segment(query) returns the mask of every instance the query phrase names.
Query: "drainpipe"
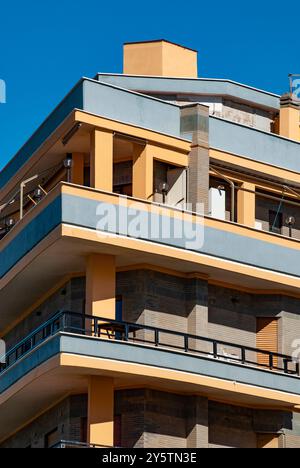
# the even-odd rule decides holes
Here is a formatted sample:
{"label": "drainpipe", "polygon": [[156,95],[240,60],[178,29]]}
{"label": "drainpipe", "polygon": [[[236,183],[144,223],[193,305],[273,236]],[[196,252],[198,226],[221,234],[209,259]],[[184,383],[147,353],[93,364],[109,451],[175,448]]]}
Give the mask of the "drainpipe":
{"label": "drainpipe", "polygon": [[27,184],[32,181],[38,178],[40,176],[36,175],[26,180],[21,182],[20,187],[20,221],[23,217],[23,206],[24,190]]}
{"label": "drainpipe", "polygon": [[236,188],[234,183],[232,180],[225,176],[217,170],[212,166],[210,166],[211,170],[217,175],[228,183],[231,187],[231,212],[230,217],[232,222],[234,222],[235,218],[235,192]]}

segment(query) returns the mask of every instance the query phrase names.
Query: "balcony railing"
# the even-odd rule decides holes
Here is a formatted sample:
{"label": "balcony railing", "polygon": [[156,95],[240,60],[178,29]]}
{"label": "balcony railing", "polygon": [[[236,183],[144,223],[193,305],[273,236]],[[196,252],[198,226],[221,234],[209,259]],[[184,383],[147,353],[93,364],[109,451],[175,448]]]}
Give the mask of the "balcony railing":
{"label": "balcony railing", "polygon": [[34,331],[6,353],[5,364],[0,364],[0,374],[7,370],[49,338],[61,332],[69,333],[86,336],[91,336],[100,340],[110,340],[130,343],[134,345],[146,345],[161,349],[166,349],[204,357],[234,364],[249,366],[290,375],[300,376],[299,363],[290,356],[210,338],[134,323],[127,322],[63,311],[58,313]]}
{"label": "balcony railing", "polygon": [[110,449],[115,448],[117,447],[101,446],[103,445],[85,443],[73,441],[67,441],[64,440],[60,441],[56,444],[53,446],[49,448],[54,449]]}

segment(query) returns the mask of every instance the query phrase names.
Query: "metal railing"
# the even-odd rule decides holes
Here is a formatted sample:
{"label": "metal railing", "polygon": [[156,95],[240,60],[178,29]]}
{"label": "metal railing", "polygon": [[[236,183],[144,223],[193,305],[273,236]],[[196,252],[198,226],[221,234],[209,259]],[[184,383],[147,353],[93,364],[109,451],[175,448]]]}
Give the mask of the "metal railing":
{"label": "metal railing", "polygon": [[39,327],[6,353],[5,364],[0,364],[0,374],[6,370],[51,337],[60,332],[64,332],[86,336],[90,336],[100,339],[113,340],[135,344],[141,344],[157,348],[183,352],[188,354],[195,355],[230,363],[250,366],[291,375],[300,376],[300,364],[290,356],[210,338],[188,334],[186,333],[139,324],[80,314],[73,312],[61,311]]}
{"label": "metal railing", "polygon": [[62,440],[57,443],[53,446],[49,448],[54,449],[112,449],[117,447],[104,446],[96,444],[92,444],[79,442],[75,441],[68,441]]}

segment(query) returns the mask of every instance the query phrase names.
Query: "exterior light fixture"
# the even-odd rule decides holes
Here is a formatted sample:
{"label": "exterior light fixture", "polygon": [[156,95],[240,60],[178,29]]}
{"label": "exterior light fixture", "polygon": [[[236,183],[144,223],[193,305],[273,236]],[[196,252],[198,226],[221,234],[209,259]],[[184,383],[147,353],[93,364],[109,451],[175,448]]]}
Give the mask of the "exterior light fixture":
{"label": "exterior light fixture", "polygon": [[163,197],[163,202],[165,205],[166,201],[166,198],[169,192],[170,188],[168,183],[166,182],[164,182],[159,185],[159,191],[162,193]]}
{"label": "exterior light fixture", "polygon": [[39,203],[41,200],[43,196],[43,191],[39,188],[37,188],[34,192],[34,198],[37,203]]}
{"label": "exterior light fixture", "polygon": [[15,224],[15,220],[12,218],[10,218],[6,220],[5,225],[5,230],[7,233],[13,228]]}
{"label": "exterior light fixture", "polygon": [[289,229],[289,237],[292,237],[292,230],[296,223],[296,221],[295,217],[291,216],[289,216],[286,220],[286,224],[288,225]]}
{"label": "exterior light fixture", "polygon": [[64,161],[63,164],[65,168],[67,171],[67,182],[70,183],[71,181],[71,172],[73,165],[72,155],[68,154],[67,153],[67,157]]}

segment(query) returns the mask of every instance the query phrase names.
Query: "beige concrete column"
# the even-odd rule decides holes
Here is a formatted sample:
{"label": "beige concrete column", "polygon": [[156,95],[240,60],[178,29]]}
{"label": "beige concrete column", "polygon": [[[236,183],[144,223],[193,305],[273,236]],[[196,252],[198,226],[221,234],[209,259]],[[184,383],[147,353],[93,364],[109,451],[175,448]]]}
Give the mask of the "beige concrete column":
{"label": "beige concrete column", "polygon": [[281,136],[291,139],[300,141],[300,126],[299,128],[300,120],[300,105],[298,102],[294,102],[291,95],[287,94],[281,97],[280,105],[281,103],[280,112],[280,126],[279,124],[280,129],[279,131]]}
{"label": "beige concrete column", "polygon": [[88,440],[90,444],[95,444],[113,448],[114,442],[114,384],[112,378],[94,376],[90,376],[89,380],[88,397]]}
{"label": "beige concrete column", "polygon": [[114,256],[93,254],[88,257],[86,267],[86,314],[111,319],[115,319],[116,299],[115,300],[116,292],[116,273],[115,258]]}
{"label": "beige concrete column", "polygon": [[279,449],[280,447],[280,436],[277,434],[258,434],[257,437],[257,448],[264,449]]}
{"label": "beige concrete column", "polygon": [[208,399],[204,397],[198,396],[191,396],[189,398],[187,414],[186,420],[187,428],[187,448],[209,448],[209,434],[208,421],[209,417],[208,404]]}
{"label": "beige concrete column", "polygon": [[133,155],[133,197],[142,199],[147,200],[152,200],[151,196],[153,195],[153,170],[154,172],[153,154],[154,150],[150,143],[145,146],[135,145]]}
{"label": "beige concrete column", "polygon": [[91,142],[90,169],[91,187],[101,190],[112,192],[113,190],[113,132],[95,129],[91,135]]}
{"label": "beige concrete column", "polygon": [[72,172],[71,179],[73,184],[82,185],[80,186],[84,185],[84,154],[82,153],[73,153],[72,156]]}
{"label": "beige concrete column", "polygon": [[209,210],[209,107],[198,104],[192,104],[181,109],[181,130],[183,138],[190,139],[192,136],[192,149],[190,153],[188,161],[189,173],[188,196],[188,202],[192,204],[193,211],[197,211],[197,204],[203,203],[204,207],[204,214],[208,214]]}
{"label": "beige concrete column", "polygon": [[255,184],[247,182],[241,184],[241,188],[238,192],[237,201],[237,218],[238,223],[251,227],[255,227]]}

